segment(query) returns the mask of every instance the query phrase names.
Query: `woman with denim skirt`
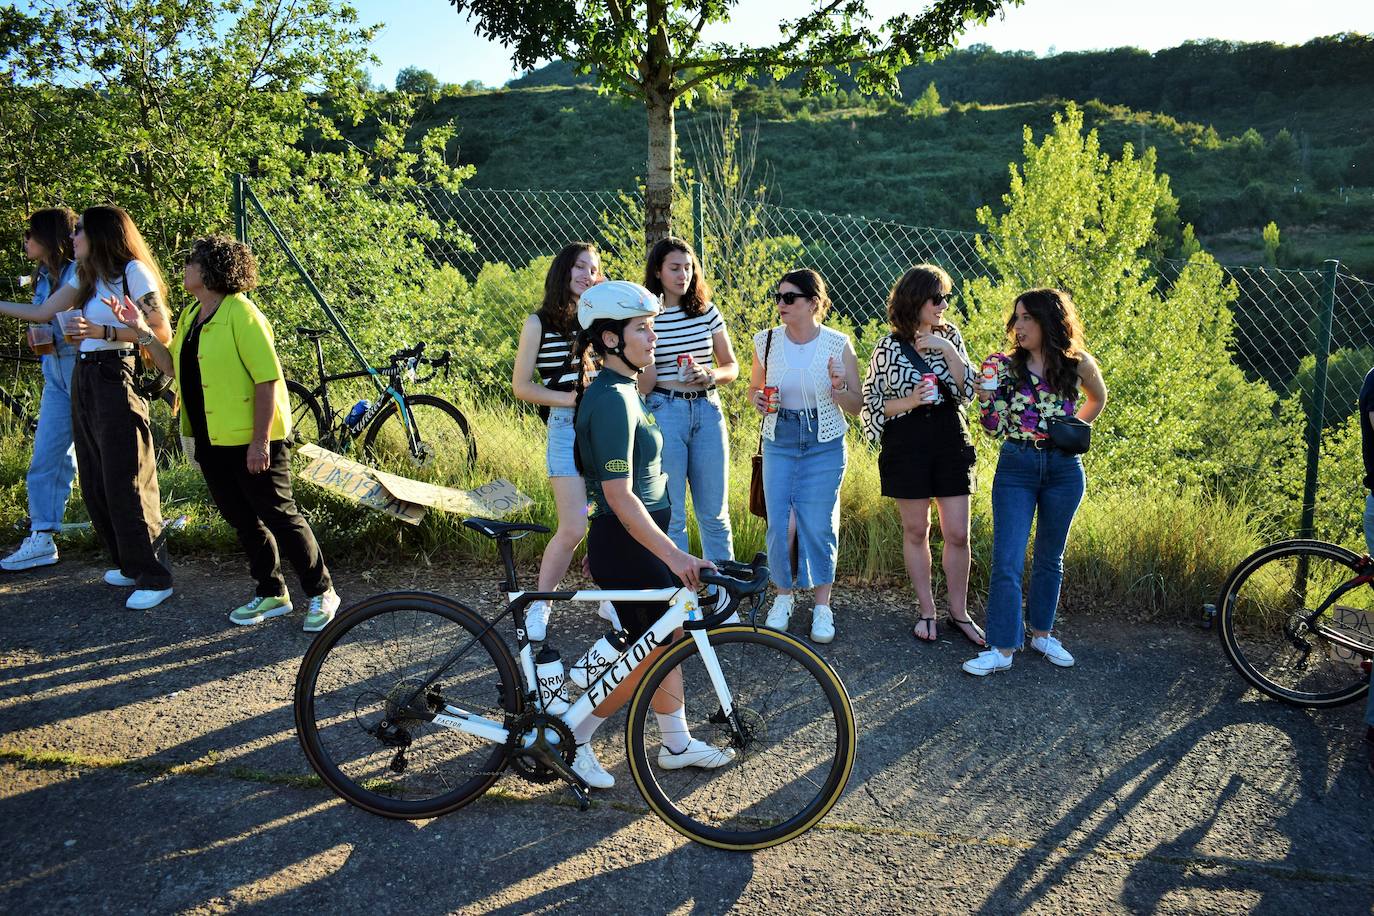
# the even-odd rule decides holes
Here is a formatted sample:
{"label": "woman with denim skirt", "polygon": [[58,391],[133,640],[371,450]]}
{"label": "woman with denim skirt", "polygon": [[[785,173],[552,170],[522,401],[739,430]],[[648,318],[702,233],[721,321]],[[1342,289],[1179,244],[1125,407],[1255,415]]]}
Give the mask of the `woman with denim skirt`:
{"label": "woman with denim skirt", "polygon": [[[54,537],[60,530],[77,469],[72,431],[71,392],[72,375],[77,359],[77,346],[66,342],[56,318],[44,324],[52,338],[51,350],[41,355],[43,382],[34,447],[26,479],[31,533],[16,551],[0,561],[0,569],[18,571],[57,563],[59,556]],[[73,280],[76,269],[72,239],[77,215],[67,207],[38,210],[30,216],[24,239],[24,254],[36,267],[31,278],[34,306],[41,306],[48,298]]]}
{"label": "woman with denim skirt", "polygon": [[988,649],[962,665],[964,671],[979,677],[1010,668],[1014,651],[1023,647],[1022,576],[1033,521],[1036,531],[1027,607],[1033,636],[1030,646],[1060,668],[1074,665],[1074,658],[1052,634],[1063,575],[1063,558],[1070,526],[1084,494],[1086,482],[1080,456],[1060,451],[1051,444],[1048,419],[1071,415],[1091,424],[1101,413],[1108,397],[1098,364],[1082,347],[1082,331],[1070,295],[1057,289],[1034,289],[1019,295],[1005,327],[1014,344],[1010,357],[995,353],[984,362],[983,381],[978,390],[981,423],[988,434],[1004,438],[992,487],[993,557],[986,620]]}
{"label": "woman with denim skirt", "polygon": [[[587,491],[574,460],[574,428],[575,388],[581,366],[573,351],[579,331],[576,306],[583,291],[602,281],[599,252],[590,242],[574,242],[564,246],[554,258],[546,275],[541,309],[527,317],[522,328],[512,374],[513,393],[519,399],[539,406],[547,421],[546,465],[558,517],[557,530],[547,543],[538,574],[538,591],[554,591],[566,572],[575,551],[587,533]],[[527,636],[533,641],[544,641],[551,610],[550,602],[535,602],[526,613]],[[619,628],[612,605],[603,601],[600,614]]]}
{"label": "woman with denim skirt", "polygon": [[863,406],[856,355],[849,337],[821,324],[831,304],[822,278],[812,269],[797,269],[782,276],[774,294],[782,324],[755,334],[750,387],[752,403],[762,416],[764,490],[767,509],[767,551],[773,582],[778,592],[766,618],[766,626],[785,631],[794,608],[794,589],[815,589],[815,600],[810,635],[813,642],[828,643],[836,636],[831,601],[838,549],[840,489],[847,463],[845,414],[857,415]]}
{"label": "woman with denim skirt", "polygon": [[684,241],[668,237],[655,244],[648,257],[643,286],[662,298],[663,308],[654,325],[658,338],[654,365],[641,376],[639,385],[663,438],[662,460],[671,503],[670,537],[680,550],[688,550],[686,495],[690,488],[704,558],[733,559],[734,551],[728,507],[729,467],[728,435],[717,388],[734,381],[740,372],[727,330],[718,310],[709,302],[710,291],[695,254]]}

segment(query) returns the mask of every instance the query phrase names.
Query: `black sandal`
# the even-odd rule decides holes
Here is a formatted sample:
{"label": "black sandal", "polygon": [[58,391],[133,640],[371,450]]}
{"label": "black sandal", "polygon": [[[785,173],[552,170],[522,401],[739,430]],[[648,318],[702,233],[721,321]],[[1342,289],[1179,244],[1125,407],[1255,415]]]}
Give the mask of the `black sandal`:
{"label": "black sandal", "polygon": [[[919,642],[932,643],[937,641],[936,629],[937,627],[937,617],[919,617],[911,632],[913,637]],[[924,636],[920,635],[919,629],[923,624],[929,626],[929,636]]]}
{"label": "black sandal", "polygon": [[[970,618],[963,620],[959,620],[947,614],[947,621],[955,626],[960,633],[967,641],[980,648],[987,648],[984,631]],[[975,635],[970,635],[970,630]]]}

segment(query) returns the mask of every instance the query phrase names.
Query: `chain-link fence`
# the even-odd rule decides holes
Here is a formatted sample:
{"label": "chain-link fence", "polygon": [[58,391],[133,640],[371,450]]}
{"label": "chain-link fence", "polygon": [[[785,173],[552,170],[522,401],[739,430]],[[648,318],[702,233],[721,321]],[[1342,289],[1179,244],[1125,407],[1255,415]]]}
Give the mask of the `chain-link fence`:
{"label": "chain-link fence", "polygon": [[[380,367],[390,351],[420,340],[454,352],[453,375],[433,384],[469,416],[479,458],[461,482],[501,475],[531,488],[543,485],[543,437],[535,412],[514,401],[509,377],[523,320],[539,306],[549,258],[570,240],[593,241],[602,251],[608,275],[642,277],[641,197],[635,192],[562,192],[304,185],[268,188],[244,182],[238,232],[258,251],[264,280],[258,296],[279,328],[279,343],[291,375],[313,384],[316,374],[313,353],[288,328],[321,323],[325,303],[356,341],[360,354]],[[1209,378],[1223,367],[1239,368],[1236,381],[1213,385],[1226,399],[1215,424],[1194,417],[1199,433],[1160,452],[1192,466],[1219,465],[1188,479],[1243,502],[1267,534],[1292,533],[1305,526],[1339,537],[1349,532],[1361,472],[1354,412],[1359,385],[1374,358],[1374,286],[1329,263],[1323,271],[1226,266],[1222,278],[1232,324],[1227,352],[1212,352],[1200,364],[1181,367],[1167,384],[1186,386],[1188,377]],[[979,280],[996,280],[975,234],[708,197],[697,187],[674,222],[698,251],[746,366],[748,338],[772,315],[767,296],[780,273],[794,266],[814,266],[829,284],[837,315],[859,339],[861,360],[876,334],[886,333],[885,304],[891,283],[912,263],[934,262],[952,273],[958,290]],[[1134,417],[1116,428],[1120,457],[1148,441],[1153,425],[1146,404],[1116,401],[1107,417]],[[1155,265],[1155,281],[1163,299],[1187,280],[1188,264],[1168,261]],[[324,349],[330,372],[349,370],[357,359],[335,334]],[[1090,342],[1126,341],[1130,315],[1090,330]],[[1319,479],[1340,509],[1305,517],[1301,507],[1322,506]],[[1131,362],[1168,361],[1167,340],[1159,352],[1132,352]],[[360,386],[333,401],[342,411],[368,391]],[[1109,386],[1122,367],[1107,365]],[[1238,439],[1254,443],[1249,452],[1235,448]],[[1198,312],[1222,312],[1214,302]],[[1104,467],[1093,478],[1111,479]]]}

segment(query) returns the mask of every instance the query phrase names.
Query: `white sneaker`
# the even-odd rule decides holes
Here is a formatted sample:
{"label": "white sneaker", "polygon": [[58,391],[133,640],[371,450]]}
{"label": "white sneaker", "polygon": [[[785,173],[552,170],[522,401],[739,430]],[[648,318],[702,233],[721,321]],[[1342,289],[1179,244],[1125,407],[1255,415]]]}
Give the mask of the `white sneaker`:
{"label": "white sneaker", "polygon": [[309,598],[307,614],[303,623],[303,631],[308,632],[319,632],[333,619],[341,603],[340,598],[332,588],[328,592]]}
{"label": "white sneaker", "polygon": [[817,605],[813,608],[813,619],[810,634],[811,640],[816,643],[827,644],[834,640],[835,634],[835,629],[833,621],[833,613],[829,605]]}
{"label": "white sneaker", "polygon": [[51,533],[46,531],[34,531],[25,539],[17,550],[7,557],[0,561],[0,568],[9,571],[18,571],[58,563],[58,552]]}
{"label": "white sneaker", "polygon": [[995,648],[990,648],[974,658],[963,663],[962,670],[976,676],[986,676],[995,671],[1006,670],[1011,667],[1013,656],[1004,654]]}
{"label": "white sneaker", "polygon": [[618,630],[623,629],[615,608],[612,602],[604,600],[599,603],[597,612],[598,616],[607,621],[613,629]]}
{"label": "white sneaker", "polygon": [[661,768],[671,770],[683,769],[687,767],[697,767],[705,769],[715,769],[726,765],[734,759],[735,751],[730,747],[716,748],[698,739],[693,738],[681,753],[673,753],[665,746],[661,746],[657,761]]}
{"label": "white sneaker", "polygon": [[766,617],[765,626],[777,630],[786,630],[793,610],[794,602],[794,595],[779,595],[775,597]]}
{"label": "white sneaker", "polygon": [[145,610],[155,607],[173,595],[174,591],[171,587],[162,590],[146,589],[139,589],[134,591],[126,602],[126,608],[134,610]]}
{"label": "white sneaker", "polygon": [[120,569],[110,569],[105,572],[103,576],[103,581],[107,584],[118,587],[131,587],[136,584],[135,579],[123,575]]}
{"label": "white sneaker", "polygon": [[1072,667],[1075,663],[1074,658],[1062,645],[1058,639],[1052,636],[1040,636],[1032,638],[1031,647],[1040,653],[1053,664],[1060,667]]}
{"label": "white sneaker", "polygon": [[543,642],[546,637],[547,626],[551,612],[551,603],[547,601],[536,601],[528,606],[525,615],[526,634],[529,641],[534,642]]}
{"label": "white sneaker", "polygon": [[593,788],[605,789],[613,787],[615,780],[613,776],[603,768],[589,743],[580,745],[576,749],[576,754],[572,769],[589,786]]}

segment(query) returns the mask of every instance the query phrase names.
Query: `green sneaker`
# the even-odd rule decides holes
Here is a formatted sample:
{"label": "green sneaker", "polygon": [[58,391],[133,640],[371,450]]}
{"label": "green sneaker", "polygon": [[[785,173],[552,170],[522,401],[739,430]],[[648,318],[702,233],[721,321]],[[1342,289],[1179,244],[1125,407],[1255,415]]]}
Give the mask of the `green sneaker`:
{"label": "green sneaker", "polygon": [[267,597],[257,596],[246,604],[232,611],[229,616],[231,622],[238,625],[253,625],[274,617],[285,615],[291,612],[293,608],[288,596],[276,597]]}
{"label": "green sneaker", "polygon": [[311,597],[309,601],[309,607],[303,626],[304,632],[317,632],[323,629],[334,617],[341,603],[338,595],[331,589],[322,595]]}

